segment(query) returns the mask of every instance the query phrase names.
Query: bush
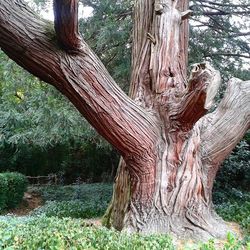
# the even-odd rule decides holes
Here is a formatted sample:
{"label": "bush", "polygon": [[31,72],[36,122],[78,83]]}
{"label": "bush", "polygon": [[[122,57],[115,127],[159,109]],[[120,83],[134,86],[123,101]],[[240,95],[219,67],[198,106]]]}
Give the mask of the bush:
{"label": "bush", "polygon": [[5,175],[4,174],[0,174],[0,212],[6,207],[7,195],[7,187],[8,183]]}
{"label": "bush", "polygon": [[250,140],[247,138],[250,137],[250,133],[247,133],[244,140],[239,143],[233,151],[231,155],[224,161],[222,166],[216,178],[214,189],[217,192],[223,191],[226,188],[230,189],[235,188],[241,190],[250,191],[250,185],[249,187],[250,177],[250,166],[249,162],[250,156]]}
{"label": "bush", "polygon": [[1,210],[6,207],[7,208],[15,208],[22,200],[25,191],[26,191],[28,183],[27,178],[23,175],[19,173],[2,173],[0,178],[0,208]]}

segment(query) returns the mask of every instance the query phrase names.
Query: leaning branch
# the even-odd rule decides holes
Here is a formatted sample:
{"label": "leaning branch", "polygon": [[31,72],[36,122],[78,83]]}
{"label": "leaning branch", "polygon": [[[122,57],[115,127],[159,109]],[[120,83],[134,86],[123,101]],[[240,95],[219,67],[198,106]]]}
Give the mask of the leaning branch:
{"label": "leaning branch", "polygon": [[227,89],[225,95],[223,99],[215,111],[205,116],[199,121],[199,125],[201,130],[202,160],[204,162],[208,162],[213,165],[218,166],[230,153],[236,145],[242,138],[250,126],[250,81],[244,82],[238,79],[234,78],[229,81]]}
{"label": "leaning branch", "polygon": [[[54,86],[70,99],[70,100],[80,112],[100,134],[116,148],[124,157],[127,154],[140,155],[149,149],[145,145],[154,146],[154,142],[158,132],[156,122],[148,112],[138,106],[118,87],[101,62],[85,42],[81,40],[81,49],[70,54],[58,45],[58,33],[55,34],[53,24],[40,18],[20,0],[9,0],[0,2],[0,48],[11,58],[28,71],[46,82]],[[64,45],[68,44],[72,45],[70,40],[66,40],[62,39]],[[64,29],[64,35],[71,30]]]}

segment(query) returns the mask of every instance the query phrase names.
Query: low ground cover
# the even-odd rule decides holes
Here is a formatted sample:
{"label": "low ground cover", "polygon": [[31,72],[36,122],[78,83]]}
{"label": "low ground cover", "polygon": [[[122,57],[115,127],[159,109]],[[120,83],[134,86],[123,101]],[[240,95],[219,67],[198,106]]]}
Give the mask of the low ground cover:
{"label": "low ground cover", "polygon": [[[159,249],[212,250],[222,249],[227,250],[245,249],[250,250],[249,226],[250,224],[250,194],[237,191],[229,193],[217,193],[215,197],[217,212],[225,219],[229,221],[234,221],[240,224],[245,237],[241,238],[229,233],[226,241],[220,242],[214,240],[204,243],[195,243],[191,242],[187,243],[180,243],[168,236],[164,235],[153,235],[149,236],[129,235],[110,230],[85,220],[87,218],[93,220],[103,214],[111,198],[112,192],[112,184],[81,184],[83,185],[60,186],[36,187],[28,187],[31,194],[39,194],[42,198],[45,204],[31,212],[28,216],[17,217],[12,215],[0,216],[0,249],[87,249],[146,249]],[[223,195],[223,202],[220,201]]]}

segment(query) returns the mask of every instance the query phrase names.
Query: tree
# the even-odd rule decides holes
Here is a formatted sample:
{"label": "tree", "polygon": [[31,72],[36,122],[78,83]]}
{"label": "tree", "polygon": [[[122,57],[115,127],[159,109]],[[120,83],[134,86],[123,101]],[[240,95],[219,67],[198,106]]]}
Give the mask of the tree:
{"label": "tree", "polygon": [[[215,2],[211,1],[206,2],[191,0],[190,7],[193,11],[190,24],[189,57],[189,64],[205,60],[212,60],[214,65],[223,72],[223,79],[228,80],[232,75],[239,78],[246,79],[250,79],[249,70],[249,50],[249,32],[243,31],[248,29],[247,25],[249,22],[249,13],[250,5],[245,1],[241,1],[241,4],[234,4],[232,0],[225,1],[219,0]],[[80,32],[84,34],[84,38],[101,59],[111,74],[124,90],[124,84],[129,82],[128,78],[130,67],[130,59],[132,20],[132,11],[133,1],[115,1],[111,0],[101,1],[100,0],[92,1],[80,0],[83,5],[93,7],[93,16],[86,18],[82,18],[80,22]]]}
{"label": "tree", "polygon": [[195,64],[187,81],[188,17],[190,13],[187,0],[175,1],[135,0],[131,84],[129,97],[118,87],[101,62],[78,33],[77,0],[54,0],[55,26],[33,13],[21,0],[11,0],[0,3],[0,46],[4,52],[28,71],[54,86],[67,97],[98,132],[119,151],[123,158],[117,174],[113,199],[106,216],[106,221],[117,229],[143,233],[164,232],[171,232],[179,236],[189,236],[203,238],[224,236],[227,230],[225,223],[214,213],[212,205],[212,193],[213,181],[220,164],[231,151],[249,128],[250,104],[249,93],[250,81],[244,82],[235,78],[230,80],[224,98],[213,112],[206,114],[211,107],[220,82],[220,74],[208,63]]}

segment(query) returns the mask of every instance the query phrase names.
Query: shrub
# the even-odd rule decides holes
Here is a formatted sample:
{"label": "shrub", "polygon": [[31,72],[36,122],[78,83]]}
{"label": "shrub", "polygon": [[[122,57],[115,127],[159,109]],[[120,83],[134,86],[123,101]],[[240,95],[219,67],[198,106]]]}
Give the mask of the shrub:
{"label": "shrub", "polygon": [[[167,235],[149,235],[149,236],[134,234],[127,234],[101,227],[98,228],[87,226],[83,220],[66,218],[60,219],[56,217],[49,218],[44,216],[38,217],[21,217],[17,218],[8,216],[0,217],[0,249],[16,249],[23,250],[48,249],[55,250],[81,249],[118,250],[172,250],[177,249],[174,245],[172,239]],[[227,241],[220,245],[216,244],[214,240],[211,240],[206,243],[202,243],[183,245],[181,249],[186,250],[239,250],[244,249],[244,245],[229,232],[227,239]],[[249,249],[249,243],[246,243],[247,249]]]}
{"label": "shrub", "polygon": [[216,210],[219,215],[223,217],[222,218],[228,221],[234,221],[239,223],[244,230],[247,235],[250,235],[250,200],[248,201],[242,202],[236,203],[238,202],[230,203],[231,202],[221,204],[216,206]]}
{"label": "shrub", "polygon": [[104,228],[87,227],[83,220],[66,218],[62,219],[56,218],[48,218],[44,216],[40,217],[17,218],[9,217],[0,218],[0,249],[51,249],[55,250],[78,249],[105,249],[114,250],[118,249],[123,250],[134,250],[155,249],[159,250],[164,249],[175,250],[174,246],[170,237],[166,235],[139,236],[138,234],[129,235]]}
{"label": "shrub", "polygon": [[250,133],[247,133],[244,140],[241,141],[236,147],[230,156],[224,161],[222,166],[216,178],[214,189],[217,193],[226,189],[225,188],[229,189],[234,188],[242,190],[250,191],[250,185],[249,187],[250,177],[250,166],[249,162],[250,154],[250,140],[247,138],[250,137]]}
{"label": "shrub", "polygon": [[7,195],[7,180],[4,174],[0,174],[0,212],[6,207]]}
{"label": "shrub", "polygon": [[32,215],[44,215],[49,217],[53,217],[56,216],[61,218],[65,217],[78,218],[92,218],[96,217],[101,216],[103,215],[106,209],[108,204],[106,203],[85,202],[77,200],[74,200],[70,201],[60,201],[62,202],[54,201],[49,201],[45,203],[45,205],[37,209],[32,212]]}
{"label": "shrub", "polygon": [[80,200],[86,202],[92,201],[97,202],[101,202],[106,203],[110,201],[112,196],[112,184],[102,183],[97,183],[93,184],[70,185],[66,186],[34,186],[29,188],[29,191],[39,193],[42,197],[44,201],[61,201]]}
{"label": "shrub", "polygon": [[13,172],[14,173],[8,172],[10,173],[6,173],[2,174],[6,177],[7,181],[7,190],[6,194],[7,198],[6,200],[6,204],[8,208],[14,208],[22,201],[25,190],[26,191],[28,183],[27,178],[23,175],[19,173]]}
{"label": "shrub", "polygon": [[83,185],[59,186],[35,187],[29,188],[29,191],[38,192],[42,197],[44,201],[46,201],[45,205],[35,210],[31,215],[40,215],[42,214],[50,217],[53,216],[63,217],[82,218],[90,218],[102,216],[105,212],[111,199],[112,193],[112,184],[81,184]]}

